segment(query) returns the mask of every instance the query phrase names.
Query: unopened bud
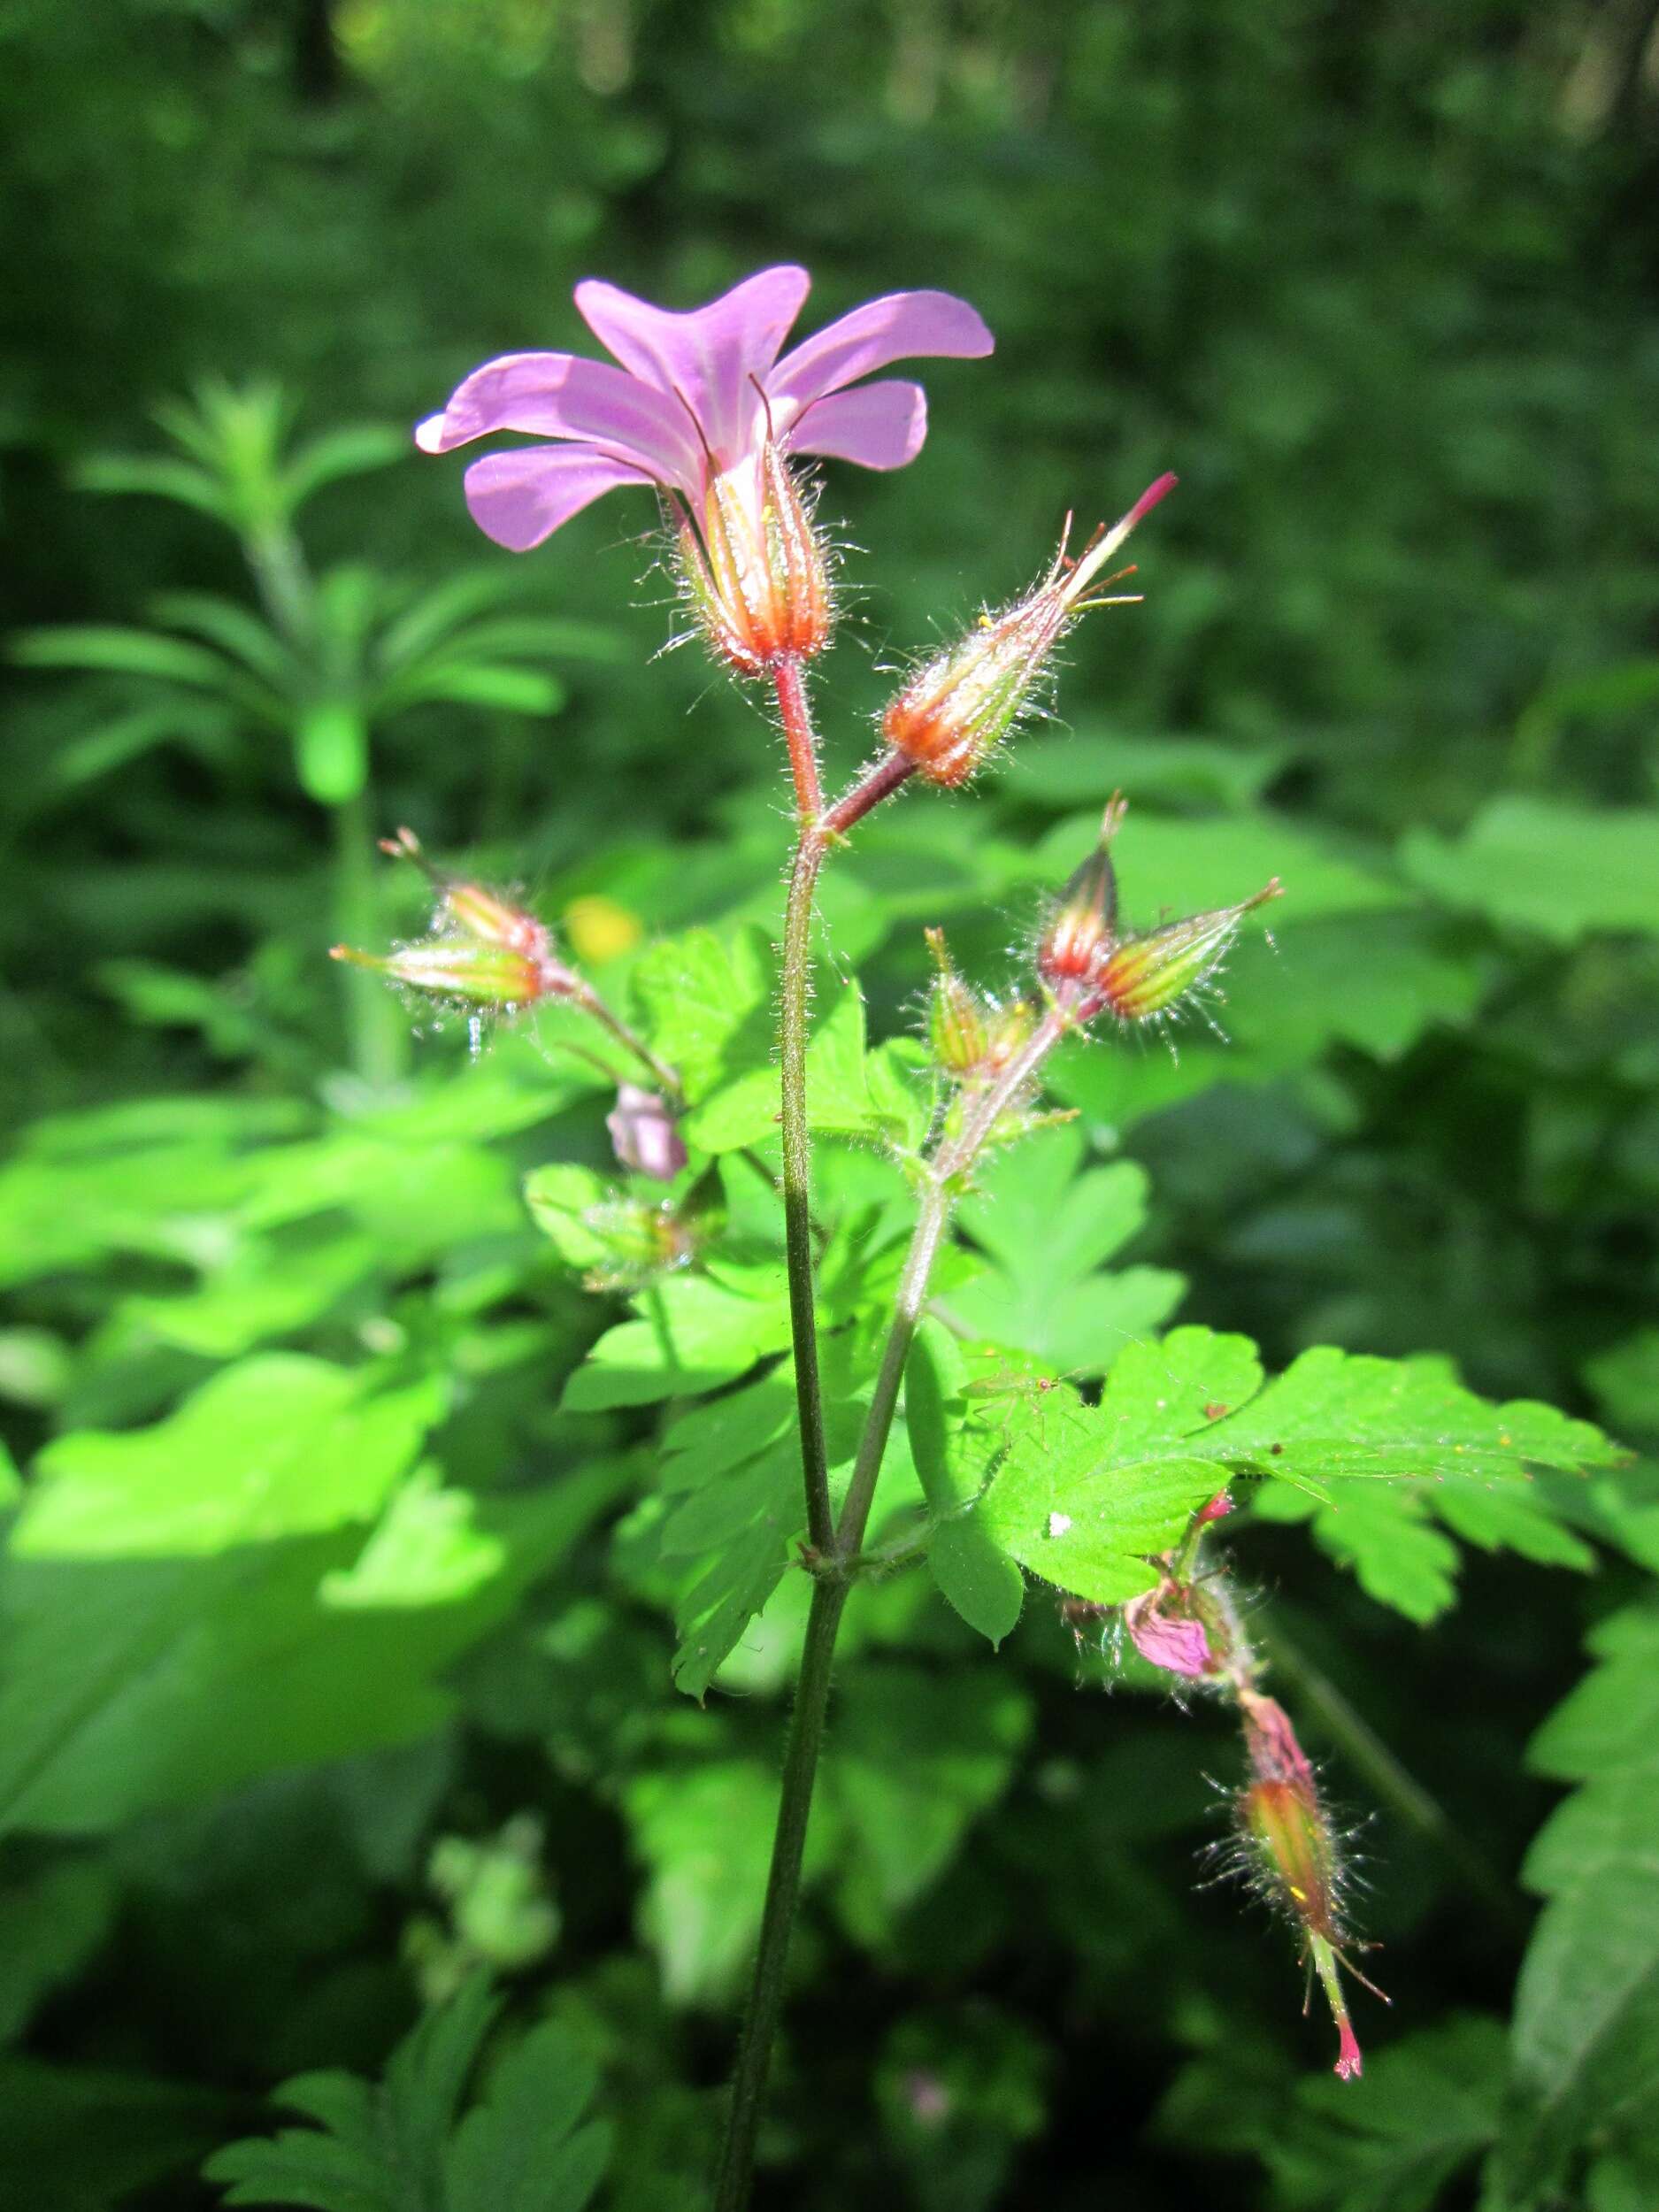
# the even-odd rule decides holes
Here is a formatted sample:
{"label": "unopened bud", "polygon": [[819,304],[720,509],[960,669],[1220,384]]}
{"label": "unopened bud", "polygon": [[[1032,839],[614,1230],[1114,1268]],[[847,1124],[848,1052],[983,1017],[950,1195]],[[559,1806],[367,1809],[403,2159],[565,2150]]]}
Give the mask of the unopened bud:
{"label": "unopened bud", "polygon": [[617,1159],[621,1165],[660,1181],[672,1181],[687,1164],[688,1156],[672,1112],[660,1094],[626,1082],[619,1086],[616,1107],[605,1119]]}
{"label": "unopened bud", "polygon": [[1255,1780],[1243,1791],[1240,1803],[1240,1831],[1255,1857],[1257,1879],[1263,1893],[1309,1932],[1331,1939],[1338,1935],[1335,1846],[1312,1780],[1278,1778]]}
{"label": "unopened bud", "polygon": [[568,986],[534,957],[505,949],[461,941],[435,941],[403,947],[384,956],[373,956],[344,945],[332,947],[330,957],[384,974],[389,981],[470,1004],[508,1010],[554,996],[568,995]]}
{"label": "unopened bud", "polygon": [[388,956],[376,956],[344,945],[331,948],[331,957],[385,974],[390,981],[470,1004],[510,1010],[551,998],[578,996],[583,989],[579,978],[555,953],[550,932],[534,915],[480,884],[446,874],[429,863],[414,833],[404,826],[380,845],[388,855],[413,862],[426,877],[440,902],[438,918],[457,933],[398,948]]}
{"label": "unopened bud", "polygon": [[937,969],[927,1005],[927,1041],[937,1066],[962,1079],[981,1071],[987,1058],[987,1004],[953,967],[942,930],[930,929],[925,934]]}
{"label": "unopened bud", "polygon": [[1203,913],[1118,942],[1100,964],[1093,979],[1087,1013],[1108,1010],[1127,1023],[1148,1020],[1169,1011],[1216,973],[1237,936],[1245,918],[1253,910],[1282,895],[1282,887],[1276,877],[1249,899],[1234,907]]}
{"label": "unopened bud", "polygon": [[999,1073],[1013,1061],[1027,1042],[1038,1021],[1038,1010],[1030,1000],[1021,997],[987,1007],[986,1072]]}
{"label": "unopened bud", "polygon": [[724,1191],[718,1167],[712,1164],[676,1202],[651,1203],[639,1198],[613,1197],[587,1210],[581,1227],[603,1248],[603,1256],[585,1273],[584,1286],[593,1291],[636,1291],[665,1274],[686,1270],[726,1226]]}
{"label": "unopened bud", "polygon": [[1085,607],[1121,603],[1136,595],[1090,595],[1105,565],[1141,518],[1175,485],[1173,475],[1160,478],[1113,528],[1098,530],[1080,557],[1070,557],[1064,541],[1048,573],[1025,595],[996,615],[986,613],[960,642],[933,657],[915,672],[884,711],[880,730],[888,745],[938,786],[953,787],[965,782],[1010,731],[1036,694],[1056,644]]}
{"label": "unopened bud", "polygon": [[741,677],[762,676],[782,661],[811,659],[827,644],[833,627],[833,598],[825,549],[802,489],[770,437],[759,455],[726,472],[710,471],[702,515],[695,519],[682,511],[678,529],[680,572],[686,594],[713,652]]}
{"label": "unopened bud", "polygon": [[1054,990],[1084,986],[1097,970],[1116,942],[1118,897],[1116,879],[1110,848],[1127,807],[1116,795],[1104,811],[1098,845],[1070,879],[1050,915],[1039,944],[1036,965],[1043,982]]}

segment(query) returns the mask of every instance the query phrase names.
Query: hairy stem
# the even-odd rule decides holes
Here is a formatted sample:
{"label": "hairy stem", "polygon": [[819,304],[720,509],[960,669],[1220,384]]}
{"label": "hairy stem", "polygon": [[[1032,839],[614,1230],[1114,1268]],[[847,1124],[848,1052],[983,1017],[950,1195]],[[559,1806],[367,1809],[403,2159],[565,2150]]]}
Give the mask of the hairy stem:
{"label": "hairy stem", "polygon": [[[817,758],[798,666],[787,663],[775,680],[803,818],[787,905],[780,989],[780,1038],[786,1244],[809,1530],[818,1568],[786,1752],[782,1791],[749,2004],[742,2029],[713,2200],[713,2212],[742,2212],[749,2200],[757,2136],[772,2049],[781,2013],[789,1939],[799,1898],[803,1857],[828,1705],[833,1647],[901,1386],[905,1359],[926,1301],[926,1286],[952,1204],[952,1188],[936,1171],[932,1176],[901,1281],[893,1324],[838,1531],[828,1492],[814,1306],[805,1057],[813,897],[827,846],[903,784],[912,768],[896,755],[883,758],[824,813],[817,785]],[[1012,1085],[997,1084],[1003,1105],[1041,1056],[1026,1049]],[[951,1153],[955,1166],[966,1163],[960,1138]],[[1001,1106],[982,1120],[987,1133]]]}
{"label": "hairy stem", "polygon": [[756,2142],[774,2041],[781,2012],[788,1945],[799,1896],[802,1866],[816,1773],[827,1713],[833,1653],[849,1585],[820,1578],[814,1587],[785,1759],[780,1804],[761,1928],[755,1978],[739,2046],[726,2125],[714,2189],[713,2212],[742,2212],[749,2200]]}
{"label": "hairy stem", "polygon": [[809,1536],[814,1548],[826,1552],[833,1541],[833,1522],[829,1494],[817,1339],[810,1202],[810,1172],[805,1062],[813,897],[826,846],[815,827],[802,833],[790,878],[780,983],[781,1122],[785,1236],[797,1403]]}
{"label": "hairy stem", "polygon": [[682,1097],[678,1072],[655,1056],[643,1041],[590,987],[584,984],[578,1001],[585,1011],[596,1020],[641,1066],[672,1101]]}
{"label": "hairy stem", "polygon": [[774,689],[787,748],[800,830],[804,833],[817,826],[823,806],[817,741],[806,695],[803,666],[797,659],[779,661],[772,671]]}
{"label": "hairy stem", "polygon": [[798,1417],[809,1536],[815,1548],[826,1550],[833,1540],[833,1523],[829,1491],[817,1341],[805,1052],[813,899],[826,848],[817,823],[822,808],[816,734],[811,722],[801,664],[792,659],[780,662],[773,672],[776,697],[788,749],[799,821],[799,837],[789,883],[780,982],[780,1033],[785,1239]]}

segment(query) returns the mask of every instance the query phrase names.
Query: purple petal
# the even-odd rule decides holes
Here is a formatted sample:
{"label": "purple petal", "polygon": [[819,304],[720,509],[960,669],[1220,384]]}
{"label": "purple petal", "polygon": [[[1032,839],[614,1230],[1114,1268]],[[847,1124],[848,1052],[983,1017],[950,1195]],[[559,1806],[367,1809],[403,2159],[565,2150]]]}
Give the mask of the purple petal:
{"label": "purple petal", "polygon": [[584,447],[572,445],[514,449],[489,455],[467,469],[465,482],[467,502],[474,521],[491,539],[514,551],[525,551],[539,544],[566,521],[606,492],[624,485],[654,481],[647,471]]}
{"label": "purple petal", "polygon": [[995,341],[980,317],[968,303],[941,291],[920,291],[890,294],[856,308],[786,355],[768,382],[768,394],[803,408],[825,394],[837,390],[898,360],[918,357],[979,357],[992,352]]}
{"label": "purple petal", "polygon": [[659,481],[695,492],[702,482],[702,453],[682,408],[650,385],[612,366],[562,353],[532,352],[502,357],[485,364],[462,381],[442,413],[418,425],[415,442],[426,452],[440,453],[499,430],[588,442],[634,461]]}
{"label": "purple petal", "polygon": [[904,466],[915,457],[925,440],[927,419],[926,396],[919,385],[899,380],[885,380],[825,397],[811,403],[786,434],[790,450],[846,460],[870,469],[890,470]]}
{"label": "purple petal", "polygon": [[588,279],[575,288],[576,305],[591,329],[626,371],[688,406],[720,466],[730,466],[756,444],[763,408],[756,383],[764,384],[810,289],[810,277],[802,268],[785,265],[758,273],[702,309],[682,313],[659,309],[608,283]]}

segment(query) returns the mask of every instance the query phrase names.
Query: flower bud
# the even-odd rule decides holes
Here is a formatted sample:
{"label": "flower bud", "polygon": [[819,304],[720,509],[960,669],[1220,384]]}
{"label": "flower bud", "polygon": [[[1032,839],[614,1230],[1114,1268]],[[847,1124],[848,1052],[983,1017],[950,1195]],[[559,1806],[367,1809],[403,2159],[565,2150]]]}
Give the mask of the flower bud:
{"label": "flower bud", "polygon": [[412,861],[427,878],[440,901],[438,920],[451,923],[454,933],[398,948],[383,958],[341,944],[331,949],[331,957],[386,974],[390,981],[469,1004],[508,1010],[551,998],[579,996],[583,987],[577,975],[555,954],[550,932],[535,917],[482,885],[445,874],[431,865],[413,832],[405,827],[380,844],[388,855]]}
{"label": "flower bud", "polygon": [[621,1165],[660,1181],[672,1181],[687,1164],[688,1155],[674,1118],[664,1099],[657,1094],[625,1081],[618,1088],[617,1105],[605,1120],[617,1159]]}
{"label": "flower bud", "polygon": [[530,956],[499,948],[461,941],[436,941],[398,948],[388,956],[375,956],[341,944],[331,948],[332,958],[382,973],[392,982],[466,1003],[508,1010],[565,993],[563,985],[550,979],[548,968]]}
{"label": "flower bud", "polygon": [[441,902],[441,911],[475,941],[537,958],[546,955],[549,943],[549,932],[537,918],[482,885],[447,874],[431,864],[414,833],[405,826],[399,829],[392,838],[380,841],[380,849],[392,857],[410,859],[425,874]]}
{"label": "flower bud", "polygon": [[937,1066],[952,1075],[962,1079],[980,1072],[987,1058],[987,1003],[965,982],[951,964],[943,932],[935,928],[925,933],[937,970],[928,999],[926,1029],[928,1044]]}
{"label": "flower bud", "polygon": [[1174,486],[1175,477],[1167,474],[1157,480],[1113,528],[1099,530],[1079,557],[1070,557],[1064,541],[1047,576],[1025,596],[996,615],[986,612],[961,641],[933,657],[915,672],[884,711],[880,728],[887,743],[930,780],[947,788],[965,783],[1032,701],[1057,643],[1084,607],[1124,603],[1124,597],[1088,596],[1102,568],[1144,514]]}
{"label": "flower bud", "polygon": [[1028,998],[1018,997],[1002,1003],[987,1005],[985,1072],[991,1074],[1001,1072],[1018,1055],[1030,1038],[1038,1018],[1038,1010]]}
{"label": "flower bud", "polygon": [[584,1275],[584,1286],[591,1291],[634,1292],[665,1275],[689,1268],[704,1248],[722,1233],[726,1223],[724,1192],[718,1167],[711,1165],[676,1202],[652,1203],[639,1198],[617,1196],[588,1209],[582,1217],[582,1228],[603,1248],[603,1256]]}
{"label": "flower bud", "polygon": [[1126,808],[1116,794],[1105,810],[1096,849],[1073,874],[1050,915],[1039,944],[1036,965],[1043,982],[1054,990],[1086,984],[1114,945],[1118,895],[1110,848]]}
{"label": "flower bud", "polygon": [[1276,877],[1249,899],[1234,907],[1204,913],[1116,943],[1096,967],[1084,1018],[1106,1010],[1125,1022],[1145,1021],[1169,1011],[1215,973],[1237,936],[1246,915],[1281,895],[1282,887]]}
{"label": "flower bud", "polygon": [[769,438],[758,456],[726,472],[710,469],[702,516],[695,520],[682,510],[677,532],[683,588],[712,651],[741,677],[762,676],[783,659],[807,660],[824,649],[833,629],[833,602],[825,549],[801,489],[775,443]]}

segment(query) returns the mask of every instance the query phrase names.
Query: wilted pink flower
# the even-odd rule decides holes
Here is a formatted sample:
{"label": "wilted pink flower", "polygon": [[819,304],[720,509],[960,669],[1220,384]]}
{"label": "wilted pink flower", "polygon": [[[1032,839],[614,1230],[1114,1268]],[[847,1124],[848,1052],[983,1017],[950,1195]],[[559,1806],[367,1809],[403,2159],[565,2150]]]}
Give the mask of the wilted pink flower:
{"label": "wilted pink flower", "polygon": [[651,484],[682,497],[702,530],[718,483],[760,518],[764,500],[762,458],[770,438],[782,452],[845,459],[869,469],[892,470],[914,459],[926,432],[926,398],[919,387],[903,380],[864,380],[895,361],[912,357],[981,357],[995,342],[978,313],[960,299],[937,290],[890,294],[857,308],[779,358],[781,348],[804,303],[811,282],[804,269],[784,265],[758,273],[706,306],[686,313],[663,310],[597,280],[580,283],[573,296],[584,320],[620,366],[555,351],[511,354],[488,362],[462,381],[442,412],[420,423],[415,435],[423,450],[440,453],[501,430],[559,442],[497,452],[472,464],[465,479],[472,516],[490,538],[516,551],[531,549],[604,492],[629,484]]}
{"label": "wilted pink flower", "polygon": [[617,1104],[605,1121],[617,1158],[622,1165],[661,1181],[672,1181],[687,1164],[688,1156],[668,1106],[659,1094],[626,1082],[619,1087]]}
{"label": "wilted pink flower", "polygon": [[1138,1653],[1151,1664],[1185,1678],[1200,1678],[1218,1673],[1219,1664],[1202,1619],[1186,1607],[1187,1594],[1166,1578],[1157,1587],[1128,1602],[1123,1610],[1125,1628]]}

